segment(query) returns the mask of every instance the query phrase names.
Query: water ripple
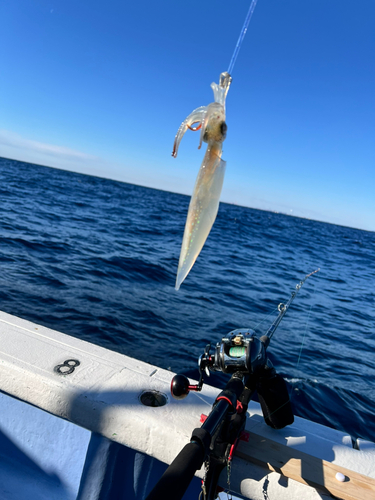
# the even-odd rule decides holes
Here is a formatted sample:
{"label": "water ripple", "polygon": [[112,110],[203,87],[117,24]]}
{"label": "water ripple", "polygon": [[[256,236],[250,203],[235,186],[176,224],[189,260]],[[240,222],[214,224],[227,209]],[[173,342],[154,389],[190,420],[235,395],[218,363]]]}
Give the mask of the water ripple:
{"label": "water ripple", "polygon": [[[309,272],[321,267],[320,272],[306,282],[272,340],[270,355],[276,367],[288,378],[296,414],[375,440],[375,432],[372,415],[375,401],[374,379],[375,317],[375,233],[221,203],[216,223],[192,271],[178,293],[173,288],[189,197],[185,196],[0,158],[0,191],[1,201],[0,224],[0,298],[2,310],[162,367],[196,375],[196,362],[207,342],[216,343],[233,328],[252,327],[262,334],[274,317],[279,303],[287,301],[296,284]],[[211,383],[223,383],[223,376],[211,377]]]}

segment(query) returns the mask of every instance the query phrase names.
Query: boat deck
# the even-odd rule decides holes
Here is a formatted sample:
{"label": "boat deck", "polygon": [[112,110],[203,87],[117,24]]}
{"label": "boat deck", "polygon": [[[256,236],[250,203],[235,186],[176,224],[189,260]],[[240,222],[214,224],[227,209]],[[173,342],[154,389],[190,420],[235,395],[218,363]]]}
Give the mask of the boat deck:
{"label": "boat deck", "polygon": [[[122,491],[125,499],[143,498],[167,466],[189,440],[193,429],[200,426],[200,416],[209,412],[219,390],[206,385],[201,393],[192,393],[185,400],[177,401],[170,397],[169,390],[173,373],[81,340],[4,313],[0,311],[0,443],[0,498],[7,500],[28,498],[68,500],[110,499],[114,491]],[[340,432],[296,417],[294,424],[282,430],[274,430],[265,425],[259,404],[251,401],[246,427],[248,442],[240,442],[234,459],[231,477],[232,494],[255,500],[274,499],[296,499],[315,500],[329,498],[331,493],[340,498],[355,500],[375,499],[375,445]],[[220,486],[227,487],[227,474],[223,470]],[[195,497],[199,483],[197,479],[189,494]],[[342,472],[347,480],[339,482],[336,478],[336,472]],[[153,406],[164,399],[164,406]]]}

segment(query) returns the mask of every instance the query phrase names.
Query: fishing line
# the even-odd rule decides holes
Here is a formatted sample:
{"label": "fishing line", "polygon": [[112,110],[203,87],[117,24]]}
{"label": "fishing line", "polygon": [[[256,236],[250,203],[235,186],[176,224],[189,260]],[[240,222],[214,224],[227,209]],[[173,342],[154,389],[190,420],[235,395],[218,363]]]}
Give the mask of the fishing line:
{"label": "fishing line", "polygon": [[252,0],[249,10],[245,19],[245,21],[238,40],[233,54],[229,65],[228,71],[229,75],[231,75],[240,49],[244,38],[251,18],[257,2],[257,0]]}
{"label": "fishing line", "polygon": [[263,319],[259,321],[259,323],[253,327],[250,327],[255,331],[261,330],[259,329],[260,325],[261,325],[267,320],[268,323],[268,318],[275,315],[275,311],[276,313],[278,309],[278,307],[274,307]]}
{"label": "fishing line", "polygon": [[310,308],[308,313],[304,331],[302,340],[299,354],[296,366],[296,370],[298,368],[299,364],[301,358],[307,331],[310,318],[313,305],[313,300],[315,293],[315,284],[314,282],[313,288],[313,292],[311,300]]}
{"label": "fishing line", "polygon": [[[310,306],[307,317],[306,321],[300,349],[298,358],[296,366],[296,370],[298,368],[299,364],[301,358],[305,340],[307,334],[309,322],[313,305],[313,300],[316,290],[314,282]],[[298,291],[304,283],[306,279],[320,270],[320,268],[315,271],[305,276],[305,279],[296,287]],[[288,402],[286,402],[280,406],[270,413],[269,412],[268,418],[274,414],[282,408],[288,404]],[[293,394],[293,387],[291,383],[291,388],[288,392],[290,402],[292,402]],[[255,427],[261,424],[261,422],[257,422],[254,427]]]}
{"label": "fishing line", "polygon": [[[313,292],[312,294],[310,307],[308,313],[304,331],[302,339],[298,358],[297,363],[295,368],[298,369],[299,364],[302,356],[302,353],[304,345],[307,332],[310,318],[313,305],[313,299],[315,294],[316,288],[315,289],[315,284],[314,282],[313,288]],[[294,395],[293,386],[291,382],[291,388],[289,394],[290,401],[292,402],[292,400]]]}

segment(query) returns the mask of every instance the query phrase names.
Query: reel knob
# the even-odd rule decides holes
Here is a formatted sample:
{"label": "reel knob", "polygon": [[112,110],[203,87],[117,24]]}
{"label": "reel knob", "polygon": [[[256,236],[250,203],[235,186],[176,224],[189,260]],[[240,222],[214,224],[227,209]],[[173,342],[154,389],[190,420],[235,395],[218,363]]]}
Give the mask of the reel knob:
{"label": "reel knob", "polygon": [[180,400],[185,398],[188,394],[190,390],[190,384],[189,380],[186,376],[181,374],[176,374],[173,378],[171,382],[171,393],[174,398]]}

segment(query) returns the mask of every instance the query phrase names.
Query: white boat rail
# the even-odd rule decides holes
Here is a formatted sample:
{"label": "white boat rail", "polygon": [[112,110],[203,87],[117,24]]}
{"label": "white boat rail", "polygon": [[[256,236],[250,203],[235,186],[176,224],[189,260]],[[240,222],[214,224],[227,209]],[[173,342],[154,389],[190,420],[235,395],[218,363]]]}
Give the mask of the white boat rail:
{"label": "white boat rail", "polygon": [[[0,312],[0,444],[0,498],[7,500],[28,498],[67,500],[92,500],[113,497],[115,491],[123,491],[123,499],[143,498],[164,470],[188,441],[194,428],[199,427],[201,415],[209,412],[219,390],[206,385],[201,393],[192,393],[186,400],[176,401],[168,394],[173,373],[5,313]],[[281,430],[273,430],[264,423],[260,406],[251,401],[246,428],[248,441],[239,443],[233,463],[230,481],[233,494],[254,500],[329,499],[331,493],[340,498],[354,500],[375,499],[375,443],[356,439],[343,433],[297,417],[294,424]],[[227,473],[222,471],[220,486],[227,487]],[[198,479],[192,486],[191,496],[200,488]],[[338,472],[343,474],[345,482],[335,479]]]}

